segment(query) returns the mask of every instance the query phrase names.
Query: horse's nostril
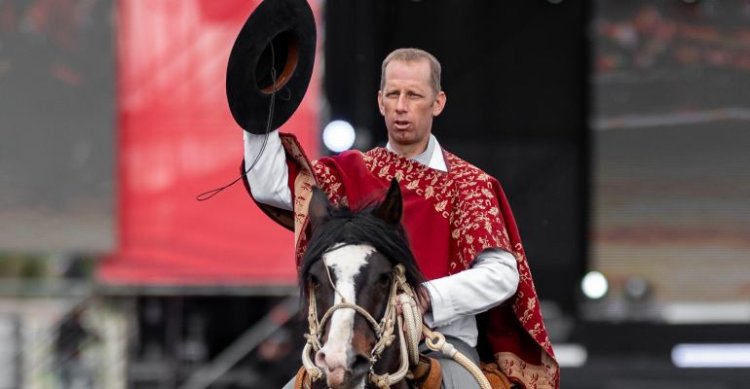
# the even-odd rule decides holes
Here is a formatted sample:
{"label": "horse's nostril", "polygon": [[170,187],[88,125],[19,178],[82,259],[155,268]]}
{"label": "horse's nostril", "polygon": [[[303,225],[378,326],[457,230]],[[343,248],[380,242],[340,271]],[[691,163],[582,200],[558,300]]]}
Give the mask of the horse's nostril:
{"label": "horse's nostril", "polygon": [[326,356],[324,352],[322,351],[318,351],[315,355],[315,365],[322,368],[327,366],[326,365]]}

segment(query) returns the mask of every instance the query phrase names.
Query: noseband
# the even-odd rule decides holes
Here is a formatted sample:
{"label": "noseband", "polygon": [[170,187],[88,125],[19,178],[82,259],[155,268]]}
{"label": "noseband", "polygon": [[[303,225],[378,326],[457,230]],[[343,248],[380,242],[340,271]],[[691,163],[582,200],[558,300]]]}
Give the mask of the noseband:
{"label": "noseband", "polygon": [[[392,281],[385,311],[379,322],[375,320],[369,312],[357,304],[348,302],[342,296],[342,302],[335,304],[327,310],[319,322],[317,315],[316,297],[311,287],[309,292],[308,317],[309,333],[304,335],[307,341],[302,353],[302,360],[305,369],[314,382],[322,377],[323,373],[310,359],[311,352],[318,352],[322,347],[321,342],[322,332],[327,322],[336,310],[345,308],[352,309],[365,318],[375,333],[377,341],[371,352],[369,379],[380,388],[387,388],[406,377],[410,363],[414,365],[419,361],[418,345],[421,328],[421,315],[418,310],[413,289],[406,282],[404,266],[400,264],[394,267]],[[404,319],[409,323],[405,336],[399,336],[399,340],[401,355],[401,367],[394,373],[376,374],[372,368],[379,359],[384,349],[392,344],[396,337],[393,327],[397,327],[400,333],[404,335],[403,326]],[[402,315],[397,315],[396,302],[397,297],[402,307]]]}

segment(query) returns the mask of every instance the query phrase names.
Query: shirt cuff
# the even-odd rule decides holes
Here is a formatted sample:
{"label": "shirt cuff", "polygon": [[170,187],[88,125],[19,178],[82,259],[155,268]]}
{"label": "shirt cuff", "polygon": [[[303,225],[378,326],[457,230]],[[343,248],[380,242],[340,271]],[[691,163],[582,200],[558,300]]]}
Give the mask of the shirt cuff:
{"label": "shirt cuff", "polygon": [[456,319],[455,311],[452,300],[449,296],[443,296],[438,288],[429,281],[422,284],[430,295],[430,303],[431,309],[423,315],[423,322],[427,327],[432,328],[449,324],[451,318]]}
{"label": "shirt cuff", "polygon": [[292,204],[291,191],[288,185],[288,171],[286,163],[286,157],[278,130],[269,132],[267,140],[265,134],[251,134],[244,130],[244,148],[245,172],[253,198],[260,203],[287,210],[292,210]]}

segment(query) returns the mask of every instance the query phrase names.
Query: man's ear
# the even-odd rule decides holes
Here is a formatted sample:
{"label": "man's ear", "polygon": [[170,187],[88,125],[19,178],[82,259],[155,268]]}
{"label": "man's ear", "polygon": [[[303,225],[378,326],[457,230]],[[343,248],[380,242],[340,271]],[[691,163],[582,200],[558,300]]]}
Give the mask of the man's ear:
{"label": "man's ear", "polygon": [[314,228],[326,221],[330,214],[330,204],[327,196],[325,192],[317,187],[313,187],[312,192],[312,197],[308,207],[308,216],[312,227]]}
{"label": "man's ear", "polygon": [[433,104],[432,111],[432,113],[434,117],[438,116],[443,110],[445,106],[447,99],[447,98],[446,94],[442,91],[440,91],[436,96],[436,98]]}
{"label": "man's ear", "polygon": [[384,199],[373,211],[374,215],[389,224],[396,224],[400,223],[403,211],[402,196],[398,182],[396,179],[392,179],[389,189]]}
{"label": "man's ear", "polygon": [[382,90],[379,90],[378,92],[377,99],[379,110],[382,116],[385,116],[385,108],[383,102],[383,97]]}

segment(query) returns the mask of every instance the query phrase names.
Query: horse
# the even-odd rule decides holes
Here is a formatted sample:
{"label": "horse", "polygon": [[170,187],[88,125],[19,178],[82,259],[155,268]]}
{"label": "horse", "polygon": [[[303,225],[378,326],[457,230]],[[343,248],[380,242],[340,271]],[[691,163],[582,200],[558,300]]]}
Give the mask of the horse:
{"label": "horse", "polygon": [[419,316],[415,300],[424,291],[421,285],[425,279],[420,270],[412,253],[404,230],[400,223],[403,209],[401,194],[398,183],[394,180],[381,203],[356,211],[343,207],[333,207],[324,192],[314,187],[308,211],[311,234],[301,265],[299,275],[300,292],[309,324],[308,342],[303,352],[303,360],[308,374],[313,376],[312,387],[341,389],[378,387],[409,388],[404,368],[415,362],[414,355],[405,355],[405,342],[416,344],[420,339],[408,339],[401,327],[394,296],[399,295],[404,312]]}

